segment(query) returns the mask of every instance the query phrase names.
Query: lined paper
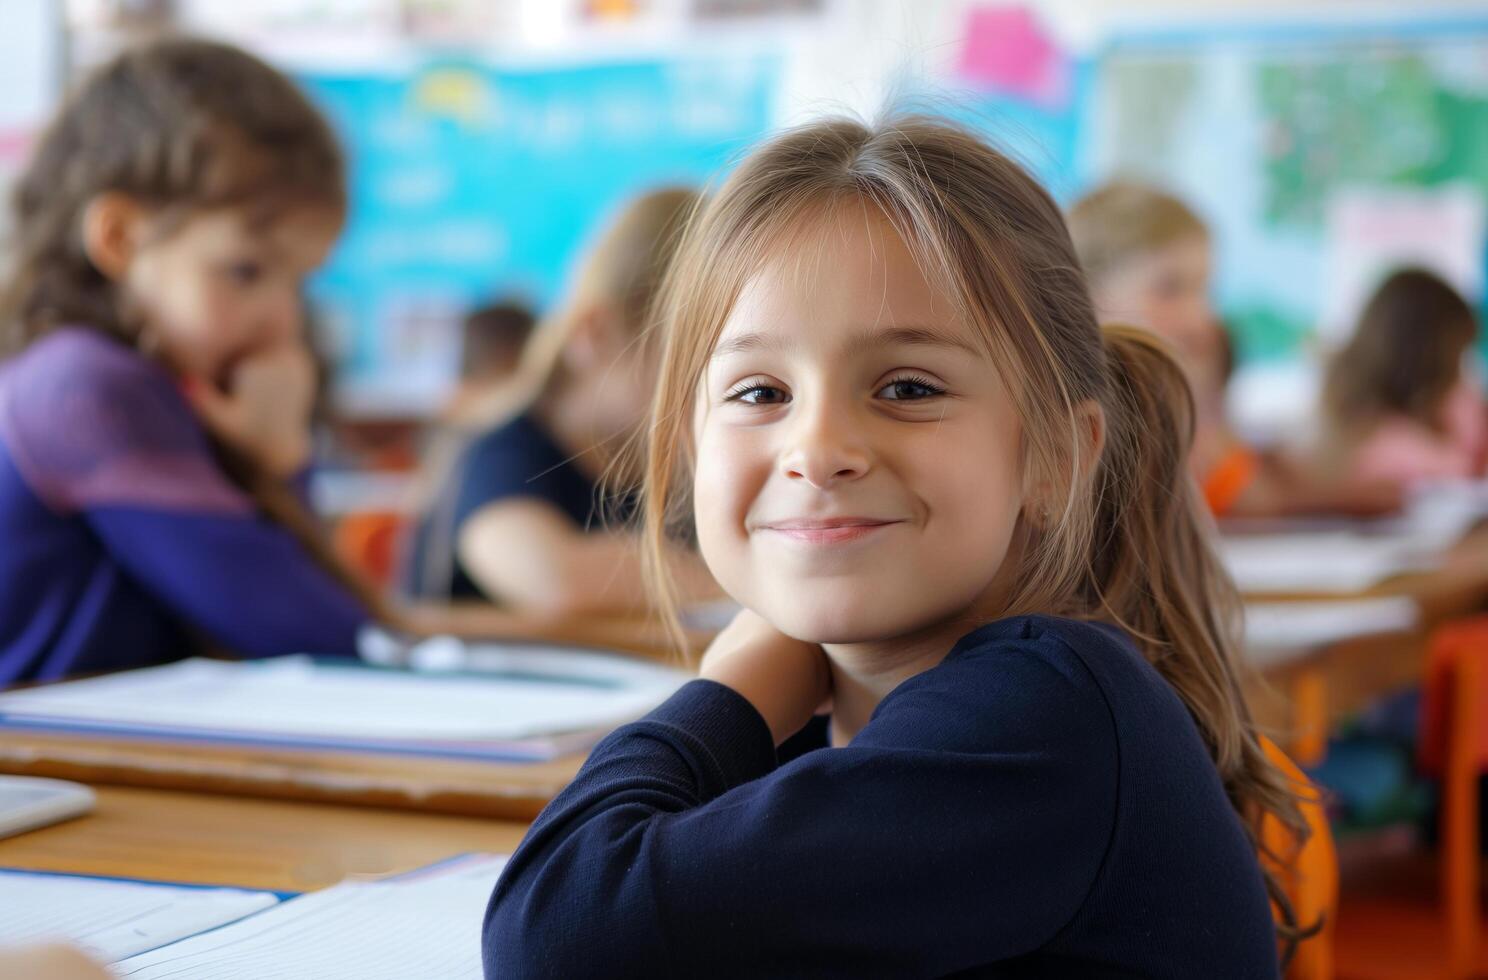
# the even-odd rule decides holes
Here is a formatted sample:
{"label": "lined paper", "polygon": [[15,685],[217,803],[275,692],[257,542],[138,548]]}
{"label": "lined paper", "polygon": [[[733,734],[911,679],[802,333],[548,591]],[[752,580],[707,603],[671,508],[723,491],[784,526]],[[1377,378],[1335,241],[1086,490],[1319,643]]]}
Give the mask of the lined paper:
{"label": "lined paper", "polygon": [[318,980],[401,980],[412,977],[437,977],[443,980],[481,980],[480,931],[486,903],[507,858],[493,855],[472,855],[413,874],[380,881],[352,881],[293,899],[246,920],[115,964],[116,975],[134,980],[265,980],[314,977]]}
{"label": "lined paper", "polygon": [[204,888],[0,869],[0,946],[47,941],[70,941],[104,962],[131,956],[242,918],[277,904],[278,898],[273,893],[224,888]]}

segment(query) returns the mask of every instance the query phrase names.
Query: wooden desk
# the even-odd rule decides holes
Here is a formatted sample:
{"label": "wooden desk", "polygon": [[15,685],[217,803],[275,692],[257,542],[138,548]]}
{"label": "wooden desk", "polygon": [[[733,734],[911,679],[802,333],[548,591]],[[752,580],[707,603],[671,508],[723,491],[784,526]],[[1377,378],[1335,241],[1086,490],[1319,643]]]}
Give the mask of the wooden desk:
{"label": "wooden desk", "polygon": [[[0,772],[53,776],[87,782],[402,809],[527,821],[572,777],[582,759],[576,756],[547,763],[515,765],[391,756],[369,756],[87,738],[83,736],[0,732]],[[1248,682],[1246,693],[1258,723],[1281,744],[1295,748],[1299,739],[1317,748],[1328,729],[1382,695],[1417,682],[1423,676],[1427,632],[1439,622],[1488,607],[1488,532],[1471,535],[1435,571],[1401,576],[1363,594],[1330,598],[1410,595],[1422,612],[1421,628],[1413,633],[1366,637],[1326,647],[1269,667]],[[421,624],[432,632],[584,644],[625,650],[660,659],[675,659],[668,637],[653,619],[541,619],[479,605],[459,607],[418,607]],[[1324,596],[1254,595],[1251,600],[1320,599]],[[689,638],[697,649],[706,637],[699,632]]]}
{"label": "wooden desk", "polygon": [[1257,723],[1282,744],[1295,747],[1300,740],[1303,760],[1318,753],[1326,733],[1379,698],[1421,682],[1425,674],[1428,638],[1434,627],[1448,620],[1488,610],[1488,529],[1478,529],[1447,554],[1440,568],[1398,576],[1359,594],[1247,594],[1249,601],[1313,601],[1405,596],[1414,599],[1421,613],[1418,628],[1409,632],[1365,636],[1322,647],[1298,657],[1264,667],[1247,681],[1246,695]]}
{"label": "wooden desk", "polygon": [[0,841],[0,866],[30,869],[240,886],[285,891],[306,891],[326,887],[352,874],[398,874],[461,853],[476,851],[511,853],[525,832],[526,823],[119,787],[97,787],[98,807],[85,817]]}
{"label": "wooden desk", "polygon": [[418,602],[403,606],[400,610],[409,627],[424,635],[451,634],[464,638],[546,642],[577,645],[630,653],[679,667],[685,667],[691,656],[701,654],[712,634],[706,631],[690,630],[683,632],[688,649],[678,652],[671,635],[658,618],[651,616],[547,616],[516,612],[481,602],[436,603]]}
{"label": "wooden desk", "polygon": [[[531,820],[571,778],[583,761],[583,753],[540,763],[512,763],[188,743],[137,738],[43,733],[0,728],[0,772],[68,779],[94,784],[124,785],[326,803],[382,807],[513,820]],[[420,615],[429,632],[595,646],[663,660],[675,659],[663,628],[655,620],[632,618],[535,619],[484,605],[428,607]]]}
{"label": "wooden desk", "polygon": [[531,820],[552,797],[568,783],[584,759],[583,753],[539,763],[506,763],[407,756],[341,753],[128,739],[111,736],[67,735],[0,730],[0,772],[61,778],[93,784],[112,784],[313,802],[400,809],[511,820]]}

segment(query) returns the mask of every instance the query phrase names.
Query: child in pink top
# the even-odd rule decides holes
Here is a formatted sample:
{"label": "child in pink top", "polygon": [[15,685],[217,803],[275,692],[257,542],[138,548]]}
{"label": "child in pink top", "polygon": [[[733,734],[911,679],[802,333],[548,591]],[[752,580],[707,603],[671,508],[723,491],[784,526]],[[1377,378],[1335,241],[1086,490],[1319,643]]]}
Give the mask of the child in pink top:
{"label": "child in pink top", "polygon": [[1323,391],[1324,463],[1357,481],[1394,482],[1404,489],[1419,483],[1480,476],[1488,459],[1488,420],[1482,391],[1469,359],[1479,329],[1470,305],[1443,280],[1423,270],[1402,270],[1385,279],[1366,306],[1352,340],[1335,357],[1329,367]]}

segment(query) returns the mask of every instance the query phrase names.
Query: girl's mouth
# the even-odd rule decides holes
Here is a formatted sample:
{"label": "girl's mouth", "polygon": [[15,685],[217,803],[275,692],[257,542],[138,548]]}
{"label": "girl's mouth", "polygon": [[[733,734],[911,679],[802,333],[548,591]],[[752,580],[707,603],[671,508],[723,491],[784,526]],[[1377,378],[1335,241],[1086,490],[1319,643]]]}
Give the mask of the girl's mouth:
{"label": "girl's mouth", "polygon": [[758,526],[759,530],[773,532],[800,543],[814,545],[842,544],[863,539],[903,522],[899,520],[865,517],[840,517],[820,519],[793,518],[769,522]]}

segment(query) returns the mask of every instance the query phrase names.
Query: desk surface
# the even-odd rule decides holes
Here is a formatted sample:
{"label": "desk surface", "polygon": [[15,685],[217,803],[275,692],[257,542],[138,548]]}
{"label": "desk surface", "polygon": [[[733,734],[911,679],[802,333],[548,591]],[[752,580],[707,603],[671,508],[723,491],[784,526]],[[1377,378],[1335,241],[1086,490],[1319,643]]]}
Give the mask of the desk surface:
{"label": "desk surface", "polygon": [[[502,763],[387,754],[315,751],[71,734],[55,734],[0,728],[0,772],[68,779],[82,782],[242,795],[266,798],[393,808],[512,820],[530,820],[573,777],[584,754],[539,763]],[[418,607],[420,623],[430,632],[583,645],[623,651],[653,659],[670,660],[667,633],[656,620],[631,617],[537,618],[478,605]]]}
{"label": "desk surface", "polygon": [[386,754],[364,754],[121,738],[107,735],[37,733],[0,727],[0,772],[68,779],[91,784],[117,784],[357,806],[370,806],[500,819],[531,820],[552,797],[568,783],[584,759],[583,753],[537,763],[507,763]]}
{"label": "desk surface", "polygon": [[1446,554],[1439,568],[1397,576],[1361,593],[1346,595],[1248,595],[1246,599],[1270,601],[1335,599],[1345,601],[1362,598],[1405,596],[1414,599],[1420,610],[1419,626],[1410,632],[1363,636],[1313,649],[1291,659],[1267,665],[1261,673],[1248,679],[1246,696],[1258,725],[1285,744],[1296,725],[1294,697],[1298,678],[1309,675],[1326,687],[1327,695],[1322,718],[1316,720],[1327,726],[1338,724],[1382,696],[1420,682],[1424,676],[1429,632],[1443,621],[1488,610],[1488,528],[1477,528]]}
{"label": "desk surface", "polygon": [[[0,737],[0,771],[166,790],[187,790],[316,803],[348,804],[521,821],[530,820],[572,776],[583,758],[576,756],[547,763],[520,765],[198,745],[11,732]],[[1438,621],[1482,609],[1488,598],[1488,533],[1471,534],[1436,571],[1401,576],[1365,593],[1414,597],[1422,609],[1422,628],[1409,634],[1367,637],[1319,648],[1268,668],[1246,685],[1255,719],[1284,745],[1298,726],[1292,701],[1299,675],[1321,677],[1328,693],[1321,723],[1340,720],[1375,698],[1419,680],[1423,672],[1426,631]],[[664,648],[664,634],[654,622],[630,620],[539,621],[483,606],[428,611],[429,625],[469,635],[493,635],[605,645],[655,656]]]}
{"label": "desk surface", "polygon": [[[352,874],[400,873],[467,851],[511,852],[537,807],[568,778],[578,758],[522,769],[523,788],[513,798],[491,767],[461,763],[445,769],[416,760],[341,762],[310,754],[292,765],[268,755],[211,760],[211,749],[153,751],[116,743],[77,745],[47,744],[44,736],[8,737],[0,745],[0,770],[46,772],[96,783],[122,782],[121,771],[150,772],[152,764],[174,755],[182,787],[313,797],[364,806],[139,787],[99,785],[96,812],[78,820],[0,841],[0,866],[246,886],[295,891],[322,888]],[[1422,642],[1398,636],[1363,639],[1322,651],[1303,662],[1284,665],[1273,676],[1306,666],[1326,668],[1337,683],[1329,708],[1339,712],[1383,689],[1419,677]],[[1370,593],[1414,595],[1422,604],[1425,624],[1480,608],[1488,594],[1488,549],[1479,538],[1477,552],[1460,554],[1439,572],[1403,577]],[[256,789],[200,783],[201,770],[229,760]],[[439,800],[464,813],[505,813],[510,820],[412,811]],[[132,777],[157,787],[172,785],[156,765],[154,777]],[[504,794],[519,801],[514,808],[496,802]],[[446,793],[429,792],[442,782]]]}
{"label": "desk surface", "polygon": [[329,886],[349,875],[399,873],[468,851],[512,852],[526,829],[526,824],[474,818],[121,787],[97,787],[98,805],[89,816],[0,840],[0,866],[305,892]]}

